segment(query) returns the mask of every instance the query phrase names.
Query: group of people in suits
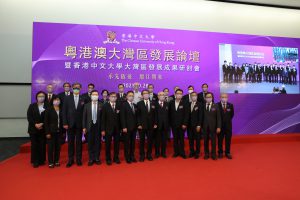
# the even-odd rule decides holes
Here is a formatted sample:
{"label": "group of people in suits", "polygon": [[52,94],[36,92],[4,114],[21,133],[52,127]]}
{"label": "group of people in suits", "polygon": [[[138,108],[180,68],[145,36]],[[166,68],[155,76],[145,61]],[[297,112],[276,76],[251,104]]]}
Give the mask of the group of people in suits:
{"label": "group of people in suits", "polygon": [[262,81],[272,83],[277,83],[290,84],[294,85],[297,84],[297,74],[298,72],[295,64],[291,67],[289,63],[285,64],[279,63],[281,64],[273,63],[275,64],[270,64],[252,63],[254,64],[248,63],[243,63],[241,66],[236,63],[233,65],[230,61],[228,65],[226,59],[222,66],[223,78],[223,82],[228,83],[240,83],[244,80],[246,82],[257,83],[261,83]]}
{"label": "group of people in suits", "polygon": [[[225,155],[228,159],[232,159],[230,148],[232,132],[232,121],[234,114],[233,104],[229,103],[227,94],[221,94],[221,101],[214,104],[214,96],[208,89],[208,84],[202,84],[202,92],[196,93],[193,86],[189,86],[187,95],[183,95],[183,90],[178,87],[174,87],[174,94],[170,96],[168,87],[158,93],[154,93],[154,84],[149,84],[147,89],[139,91],[139,83],[134,84],[133,90],[125,92],[123,83],[118,85],[118,93],[105,90],[97,91],[94,84],[88,84],[88,93],[80,94],[82,87],[80,83],[63,83],[64,92],[57,95],[53,93],[53,85],[47,85],[47,92],[39,91],[36,95],[36,102],[30,104],[27,112],[28,124],[28,131],[31,141],[31,163],[35,168],[46,163],[46,144],[48,144],[48,164],[51,169],[60,165],[60,148],[66,133],[68,145],[68,160],[66,167],[70,167],[76,162],[77,166],[82,166],[82,135],[86,137],[88,148],[88,167],[94,164],[101,165],[100,157],[102,136],[105,142],[105,159],[108,166],[113,163],[120,164],[120,143],[124,143],[124,158],[127,163],[137,162],[135,155],[136,140],[137,136],[139,140],[139,161],[153,160],[153,148],[155,157],[167,158],[167,143],[172,132],[173,138],[173,157],[187,158],[185,151],[185,132],[187,132],[189,143],[189,157],[197,159],[200,157],[200,139],[204,139],[204,159],[212,158],[214,160],[224,157],[223,144],[225,138]],[[113,143],[113,154],[111,153]]]}

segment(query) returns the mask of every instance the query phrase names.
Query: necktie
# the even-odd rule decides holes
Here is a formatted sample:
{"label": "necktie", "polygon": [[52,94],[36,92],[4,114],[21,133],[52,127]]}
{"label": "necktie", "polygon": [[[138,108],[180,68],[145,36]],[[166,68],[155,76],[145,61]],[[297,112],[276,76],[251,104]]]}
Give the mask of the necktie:
{"label": "necktie", "polygon": [[48,100],[50,103],[51,98],[51,94],[48,94]]}
{"label": "necktie", "polygon": [[78,104],[78,96],[75,96],[75,107],[77,110]]}
{"label": "necktie", "polygon": [[226,104],[224,102],[223,107],[224,112],[226,112]]}
{"label": "necktie", "polygon": [[207,104],[206,109],[208,112],[209,110],[209,104]]}
{"label": "necktie", "polygon": [[149,113],[150,111],[148,101],[147,99],[146,104],[146,106]]}
{"label": "necktie", "polygon": [[93,107],[92,118],[94,124],[96,124],[97,120],[97,116],[96,103],[93,103]]}
{"label": "necktie", "polygon": [[115,110],[115,104],[113,102],[112,106],[114,112]]}
{"label": "necktie", "polygon": [[196,103],[192,102],[191,107],[191,113],[193,111],[195,104]]}
{"label": "necktie", "polygon": [[163,107],[163,102],[160,102],[160,105],[162,109]]}
{"label": "necktie", "polygon": [[133,113],[135,113],[135,111],[134,107],[132,103],[130,103],[131,108]]}

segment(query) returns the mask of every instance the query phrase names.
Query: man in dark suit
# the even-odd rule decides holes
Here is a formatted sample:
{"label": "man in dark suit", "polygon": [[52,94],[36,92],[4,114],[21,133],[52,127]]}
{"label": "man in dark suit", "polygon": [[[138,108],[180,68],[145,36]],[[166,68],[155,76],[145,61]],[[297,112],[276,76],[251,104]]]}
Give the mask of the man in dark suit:
{"label": "man in dark suit", "polygon": [[165,101],[165,99],[164,92],[159,92],[158,95],[158,102],[156,102],[157,129],[154,134],[155,144],[155,155],[157,159],[160,155],[165,158],[166,158],[166,149],[168,136],[169,128],[169,103]]}
{"label": "man in dark suit", "polygon": [[209,139],[211,142],[211,156],[213,160],[217,160],[216,153],[216,135],[220,133],[221,129],[221,118],[220,114],[219,107],[218,105],[213,103],[212,100],[212,94],[207,92],[205,100],[206,102],[204,106],[203,123],[202,127],[203,131],[204,143],[204,148],[205,154],[204,159],[208,159],[209,157]]}
{"label": "man in dark suit", "polygon": [[154,102],[158,100],[158,97],[156,93],[154,93],[154,85],[152,84],[148,84],[149,99],[150,101],[154,101]]}
{"label": "man in dark suit", "polygon": [[191,93],[195,92],[194,91],[194,86],[190,85],[189,87],[188,85],[188,94],[187,94],[183,96],[183,101],[187,104],[188,104],[192,101],[191,98]]}
{"label": "man in dark suit", "polygon": [[137,162],[135,158],[135,143],[137,127],[137,108],[135,104],[133,103],[134,97],[134,92],[132,91],[128,91],[127,94],[127,101],[125,101],[122,105],[120,113],[121,124],[123,137],[124,141],[124,150],[125,158],[127,163],[136,162]]}
{"label": "man in dark suit", "polygon": [[184,134],[188,124],[188,111],[187,104],[183,102],[182,97],[183,92],[181,89],[177,89],[175,95],[175,100],[171,101],[169,106],[170,124],[172,129],[173,137],[173,141],[174,153],[173,157],[178,157],[179,155],[183,158],[186,159],[186,157],[184,149]]}
{"label": "man in dark suit", "polygon": [[147,158],[149,161],[153,161],[152,154],[153,132],[156,127],[157,127],[156,122],[156,120],[155,103],[150,101],[149,97],[149,93],[148,90],[143,90],[142,93],[143,100],[137,103],[137,117],[138,127],[140,139],[140,162],[143,162],[145,158],[145,152],[144,148],[145,142],[145,135],[147,138]]}
{"label": "man in dark suit", "polygon": [[233,104],[229,103],[228,100],[228,95],[224,93],[222,94],[221,95],[221,100],[218,104],[221,115],[222,126],[221,127],[221,132],[218,136],[218,152],[219,158],[222,158],[223,156],[223,141],[225,137],[225,155],[228,159],[232,159],[232,157],[230,153],[231,140],[232,134],[232,120],[234,116],[234,108]]}
{"label": "man in dark suit", "polygon": [[112,164],[111,155],[111,146],[112,140],[113,138],[114,144],[114,154],[113,161],[118,164],[120,164],[119,154],[120,132],[120,104],[116,103],[117,97],[115,92],[111,92],[109,95],[109,102],[105,103],[103,106],[101,120],[101,133],[105,138],[106,157],[106,161],[107,165],[111,165]]}
{"label": "man in dark suit", "polygon": [[223,82],[227,83],[228,81],[228,71],[229,73],[227,62],[225,59],[223,66],[222,64],[223,78]]}
{"label": "man in dark suit", "polygon": [[[189,156],[190,158],[193,157],[196,159],[198,159],[200,154],[200,130],[202,122],[203,114],[203,107],[197,100],[197,94],[196,92],[192,92],[191,94],[191,98],[192,102],[190,103],[189,104],[189,117],[188,132],[187,130],[188,135],[190,148],[190,152]],[[196,149],[195,151],[194,147],[196,143]]]}
{"label": "man in dark suit", "polygon": [[52,92],[54,92],[54,88],[52,84],[48,84],[46,88],[47,92],[46,96],[45,103],[47,107],[50,106],[54,105],[53,104],[53,100],[57,95]]}
{"label": "man in dark suit", "polygon": [[119,84],[118,86],[117,101],[118,103],[122,103],[126,102],[127,98],[126,100],[126,93],[124,93],[124,84]]}
{"label": "man in dark suit", "polygon": [[91,102],[91,92],[94,90],[95,86],[93,83],[89,83],[91,84],[88,84],[88,91],[86,93],[82,94],[83,99],[84,97],[85,103],[87,103]]}
{"label": "man in dark suit", "polygon": [[[76,145],[76,161],[76,162],[78,166],[82,166],[82,121],[83,109],[85,101],[84,102],[85,99],[80,95],[81,85],[80,83],[75,83],[72,85],[73,89],[73,94],[69,96],[65,97],[63,105],[63,127],[67,130],[68,138],[68,162],[66,166],[68,168],[72,166],[74,162],[74,149]],[[75,143],[76,140],[76,144]]]}
{"label": "man in dark suit", "polygon": [[[64,91],[58,94],[58,96],[60,99],[60,107],[62,111],[63,105],[63,103],[66,96],[69,96],[73,94],[70,90],[71,88],[71,84],[69,82],[65,82],[63,85]],[[66,135],[66,129],[62,128],[61,140],[61,144],[64,144],[65,143]]]}
{"label": "man in dark suit", "polygon": [[[206,103],[205,98],[206,93],[210,92],[208,90],[208,85],[209,84],[205,83],[203,84],[202,85],[202,92],[198,93],[198,98],[197,98],[200,103],[200,104],[204,105]],[[214,97],[212,93],[211,92],[212,98],[212,102],[214,102]]]}
{"label": "man in dark suit", "polygon": [[101,122],[101,116],[102,104],[99,100],[99,95],[98,91],[95,90],[91,91],[91,102],[85,104],[83,114],[83,132],[84,134],[88,134],[88,149],[89,157],[88,166],[92,166],[95,162],[98,165],[102,164],[101,163],[100,159],[101,143],[101,130],[100,126]]}
{"label": "man in dark suit", "polygon": [[173,100],[175,100],[175,94],[177,89],[181,89],[180,88],[179,86],[175,86],[174,89],[174,94],[169,97]]}

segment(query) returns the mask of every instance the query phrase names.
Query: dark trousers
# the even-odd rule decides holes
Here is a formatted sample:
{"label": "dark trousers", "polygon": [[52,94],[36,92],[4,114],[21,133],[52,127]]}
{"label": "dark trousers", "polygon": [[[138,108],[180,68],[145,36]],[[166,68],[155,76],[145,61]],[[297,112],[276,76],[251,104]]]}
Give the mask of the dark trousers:
{"label": "dark trousers", "polygon": [[168,135],[169,134],[168,131],[170,130],[162,128],[160,129],[155,131],[154,135],[155,147],[155,154],[158,155],[166,155],[166,150]]}
{"label": "dark trousers", "polygon": [[127,133],[123,133],[124,150],[125,159],[134,159],[135,157],[135,144],[136,134],[136,130],[132,130],[134,131],[128,131]]}
{"label": "dark trousers", "polygon": [[76,145],[76,160],[77,162],[81,162],[82,160],[82,129],[80,128],[70,128],[67,133],[68,135],[68,156],[69,162],[73,162],[74,160],[74,151]]}
{"label": "dark trousers", "polygon": [[60,155],[61,137],[62,133],[61,132],[57,132],[55,133],[51,133],[51,138],[47,140],[48,144],[48,163],[51,164],[58,163],[59,161]]}
{"label": "dark trousers", "polygon": [[112,138],[114,142],[114,159],[120,158],[119,157],[119,147],[120,139],[120,135],[119,131],[113,131],[111,132],[106,132],[105,136],[105,140],[106,156],[106,160],[109,161],[111,160],[111,148]]}
{"label": "dark trousers", "polygon": [[[193,154],[199,155],[200,153],[200,140],[201,136],[199,131],[199,134],[196,130],[196,127],[189,127],[188,132],[188,136],[190,149],[190,153]],[[196,145],[196,149],[195,151],[195,147]]]}
{"label": "dark trousers", "polygon": [[43,133],[38,133],[34,134],[30,134],[31,146],[31,163],[36,164],[44,164],[46,159],[46,145],[45,134]]}
{"label": "dark trousers", "polygon": [[95,124],[93,124],[92,122],[91,127],[87,135],[88,149],[89,157],[89,161],[98,161],[100,160],[101,142],[101,132],[97,123]]}
{"label": "dark trousers", "polygon": [[223,153],[223,143],[225,137],[225,154],[230,154],[230,150],[232,134],[232,131],[224,129],[225,130],[221,129],[222,130],[220,134],[218,136],[218,153],[221,154]]}
{"label": "dark trousers", "polygon": [[153,135],[153,131],[151,130],[147,130],[143,129],[139,131],[140,141],[139,152],[140,150],[140,157],[143,158],[145,157],[145,137],[147,137],[147,157],[153,156],[152,155],[152,151]]}
{"label": "dark trousers", "polygon": [[203,131],[204,147],[204,151],[206,155],[209,155],[209,141],[211,141],[211,154],[215,156],[216,154],[216,133],[215,131],[205,130]]}
{"label": "dark trousers", "polygon": [[184,145],[184,135],[185,131],[180,127],[176,128],[172,128],[173,138],[173,142],[174,154],[177,155],[185,156]]}

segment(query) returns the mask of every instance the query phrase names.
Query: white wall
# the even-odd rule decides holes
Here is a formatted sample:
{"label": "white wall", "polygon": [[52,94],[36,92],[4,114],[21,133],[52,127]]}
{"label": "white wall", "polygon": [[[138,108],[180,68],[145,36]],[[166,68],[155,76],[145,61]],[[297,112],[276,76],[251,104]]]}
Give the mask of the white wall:
{"label": "white wall", "polygon": [[[165,28],[192,30],[200,30],[220,32],[252,34],[291,37],[300,37],[300,10],[294,10],[252,6],[196,0],[78,0],[28,0],[24,1],[18,0],[0,0],[0,82],[31,82],[31,59],[32,37],[32,21],[94,24]],[[1,94],[0,99],[0,137],[19,136],[26,136],[26,111],[30,98],[30,86],[7,86],[1,85],[0,90]],[[10,119],[14,117],[19,119]],[[9,102],[8,104],[2,102]]]}

